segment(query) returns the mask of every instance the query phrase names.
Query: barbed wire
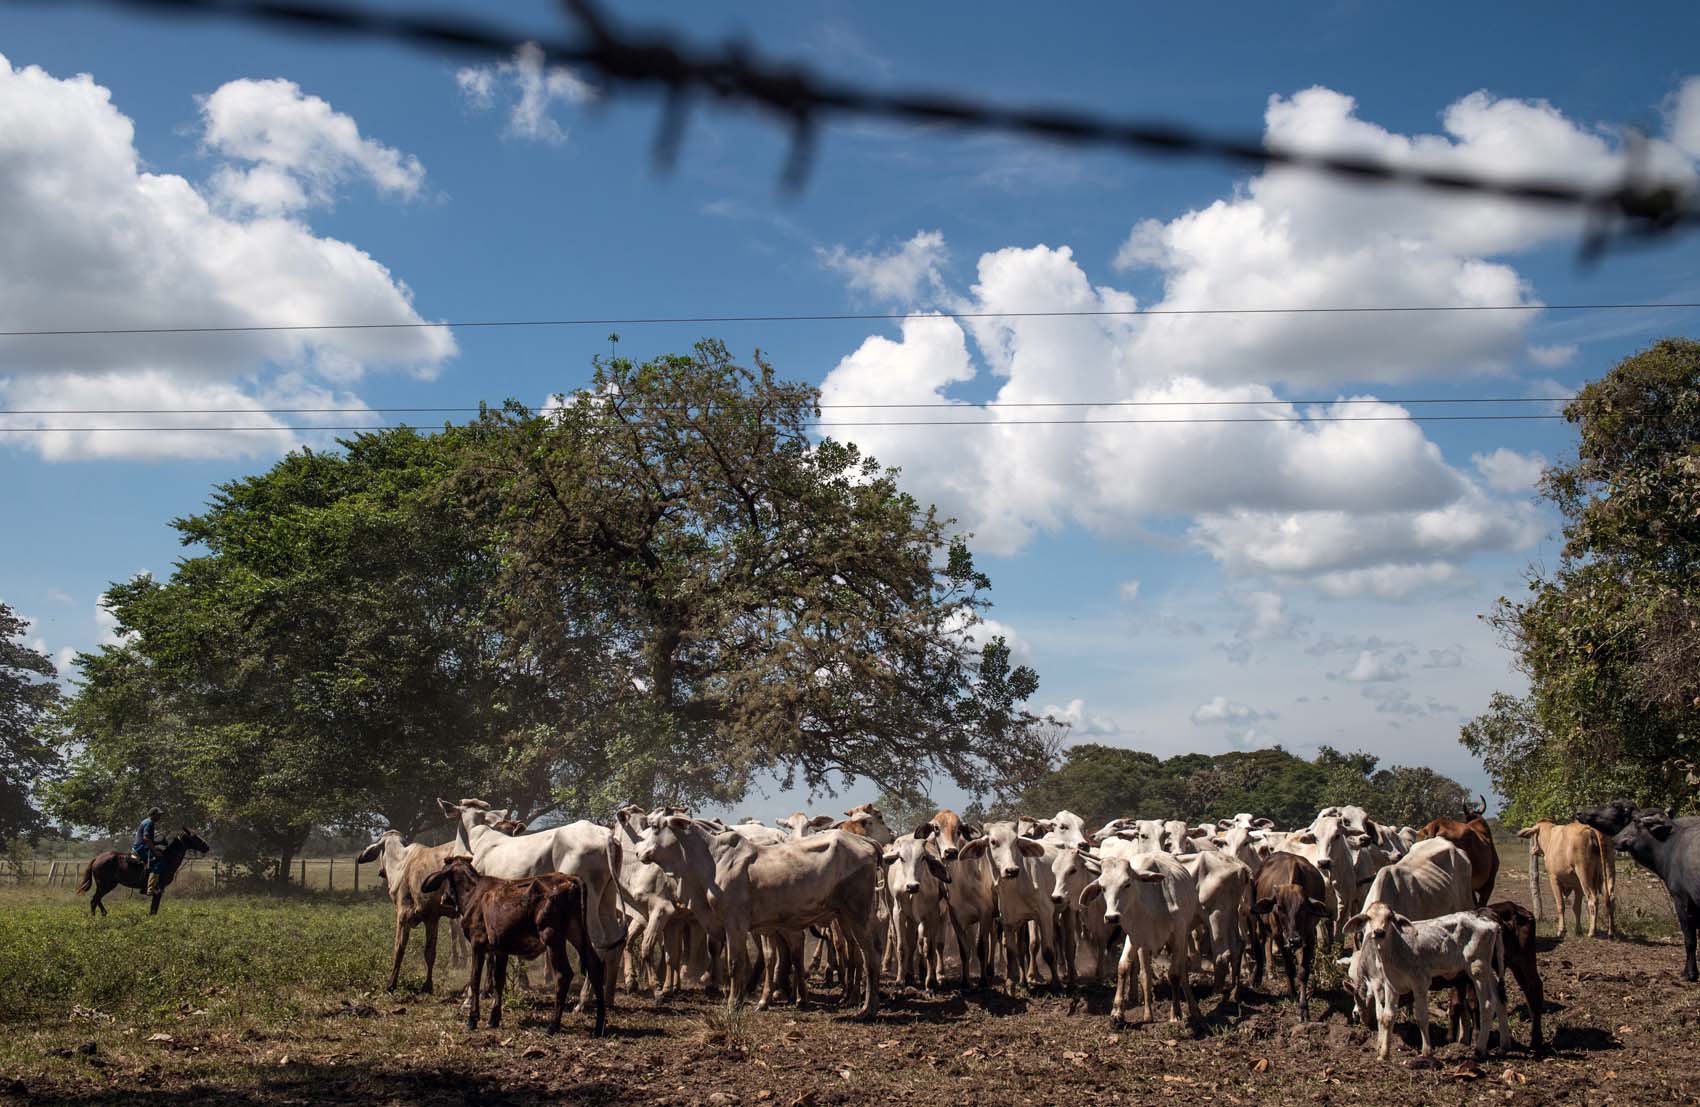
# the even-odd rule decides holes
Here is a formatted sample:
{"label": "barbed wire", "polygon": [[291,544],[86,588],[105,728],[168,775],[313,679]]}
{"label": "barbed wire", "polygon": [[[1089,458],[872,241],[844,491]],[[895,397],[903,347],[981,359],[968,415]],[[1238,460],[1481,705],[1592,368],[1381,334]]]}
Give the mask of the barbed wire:
{"label": "barbed wire", "polygon": [[[1375,404],[1402,405],[1544,404],[1569,402],[1577,397],[1570,395],[1550,396],[1434,398],[1381,398],[1377,397],[1214,399],[1002,401],[886,401],[823,403],[813,405],[820,410],[851,409],[942,409],[946,410],[1104,407],[1109,408],[1251,406],[1273,405],[1318,406]],[[0,409],[0,415],[28,415],[293,414],[476,414],[485,410],[498,411],[496,405],[420,406],[365,405],[358,407],[323,407],[231,408],[225,407]]]}
{"label": "barbed wire", "polygon": [[1356,305],[1099,309],[1061,310],[957,311],[926,309],[888,312],[792,313],[519,319],[268,324],[192,325],[136,327],[71,327],[47,329],[0,330],[0,338],[73,337],[430,329],[562,328],[566,327],[751,323],[872,322],[935,318],[956,320],[1154,317],[1436,313],[1463,313],[1658,310],[1688,310],[1700,308],[1700,301],[1652,301],[1648,302],[1606,302],[1498,304]]}
{"label": "barbed wire", "polygon": [[821,121],[838,115],[1009,134],[1069,144],[1175,156],[1209,157],[1245,165],[1301,168],[1361,182],[1413,186],[1455,194],[1570,207],[1587,215],[1581,256],[1591,260],[1617,239],[1653,238],[1700,223],[1694,190],[1684,182],[1656,179],[1646,174],[1641,143],[1630,143],[1619,183],[1610,187],[1555,177],[1493,177],[1462,170],[1404,164],[1359,154],[1320,152],[1207,132],[1173,121],[1111,118],[1068,107],[997,104],[956,94],[870,88],[821,76],[801,64],[760,61],[746,44],[732,43],[715,50],[689,47],[670,34],[618,31],[591,0],[565,0],[564,6],[578,27],[579,41],[543,40],[465,18],[295,0],[84,0],[110,7],[230,18],[338,36],[372,38],[438,50],[506,57],[523,45],[534,43],[550,63],[575,67],[604,90],[620,86],[661,91],[664,104],[653,151],[658,168],[671,167],[683,141],[690,109],[697,98],[754,107],[782,120],[790,129],[790,148],[780,176],[784,187],[800,190],[810,171]]}
{"label": "barbed wire", "polygon": [[[885,427],[942,427],[963,426],[1008,427],[1103,425],[1288,424],[1383,422],[1502,422],[1563,420],[1561,414],[1499,414],[1487,415],[1312,416],[1247,416],[1156,418],[987,419],[861,421],[807,421],[797,425],[808,430],[855,429]],[[361,433],[420,428],[404,423],[308,426],[292,425],[202,426],[145,425],[141,426],[0,426],[0,433],[110,433],[353,432]],[[643,424],[634,419],[618,425]]]}

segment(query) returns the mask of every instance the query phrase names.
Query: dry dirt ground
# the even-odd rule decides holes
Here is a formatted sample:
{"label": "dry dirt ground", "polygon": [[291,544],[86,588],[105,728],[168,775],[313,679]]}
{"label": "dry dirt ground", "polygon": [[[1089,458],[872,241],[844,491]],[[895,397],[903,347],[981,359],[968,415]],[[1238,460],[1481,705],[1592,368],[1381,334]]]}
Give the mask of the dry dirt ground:
{"label": "dry dirt ground", "polygon": [[[190,1009],[141,1025],[74,1017],[9,1028],[8,1058],[28,1060],[0,1069],[0,1101],[90,1104],[478,1104],[807,1105],[887,1103],[963,1105],[1163,1102],[1223,1104],[1316,1103],[1671,1104],[1700,1103],[1700,987],[1679,982],[1680,948],[1669,937],[1646,934],[1660,919],[1662,888],[1632,879],[1623,890],[1631,937],[1540,942],[1550,1049],[1537,1056],[1518,1048],[1476,1065],[1464,1046],[1442,1045],[1435,1065],[1415,1064],[1415,1028],[1402,1021],[1393,1062],[1378,1062],[1368,1033],[1347,1023],[1340,993],[1324,993],[1317,1021],[1301,1025],[1284,997],[1251,995],[1242,1012],[1212,996],[1200,998],[1206,1021],[1196,1032],[1164,1020],[1117,1031],[1109,1024],[1109,990],[1031,997],[889,994],[876,1022],[860,1025],[825,1007],[727,1015],[720,1003],[696,992],[661,1004],[621,995],[605,1040],[589,1039],[584,1016],[570,1016],[560,1037],[545,1036],[542,993],[510,993],[507,1027],[466,1032],[453,999],[397,993],[327,997],[316,1013],[272,1026],[208,1027]],[[1526,900],[1527,879],[1513,868],[1502,879],[1500,896]],[[1529,1028],[1514,984],[1512,1034],[1526,1044]]]}

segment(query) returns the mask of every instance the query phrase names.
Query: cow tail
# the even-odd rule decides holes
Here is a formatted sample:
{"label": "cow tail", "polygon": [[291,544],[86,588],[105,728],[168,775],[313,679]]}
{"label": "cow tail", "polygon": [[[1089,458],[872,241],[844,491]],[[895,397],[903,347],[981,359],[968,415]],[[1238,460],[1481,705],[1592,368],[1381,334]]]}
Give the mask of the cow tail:
{"label": "cow tail", "polygon": [[90,859],[83,868],[81,879],[75,890],[75,894],[80,895],[90,890],[93,880],[94,859]]}
{"label": "cow tail", "polygon": [[[609,865],[609,878],[615,889],[619,902],[637,907],[619,879],[622,866],[622,847],[614,830],[610,827],[606,854]],[[620,924],[615,929],[618,935],[606,946],[596,944],[592,939],[593,946],[604,956],[622,947],[627,940],[627,924],[622,913]],[[587,884],[585,894],[587,916],[593,908],[589,901],[589,889]],[[586,934],[588,938],[590,931],[587,924]]]}

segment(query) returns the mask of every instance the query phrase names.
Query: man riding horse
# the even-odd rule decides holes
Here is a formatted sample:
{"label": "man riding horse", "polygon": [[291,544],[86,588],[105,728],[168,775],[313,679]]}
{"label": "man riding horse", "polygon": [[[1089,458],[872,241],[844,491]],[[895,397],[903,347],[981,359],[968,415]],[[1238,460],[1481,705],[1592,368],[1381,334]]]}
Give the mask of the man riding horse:
{"label": "man riding horse", "polygon": [[132,851],[140,862],[146,867],[147,880],[144,894],[151,896],[160,893],[160,869],[155,836],[155,822],[164,812],[159,806],[153,806],[148,812],[147,816],[138,827]]}

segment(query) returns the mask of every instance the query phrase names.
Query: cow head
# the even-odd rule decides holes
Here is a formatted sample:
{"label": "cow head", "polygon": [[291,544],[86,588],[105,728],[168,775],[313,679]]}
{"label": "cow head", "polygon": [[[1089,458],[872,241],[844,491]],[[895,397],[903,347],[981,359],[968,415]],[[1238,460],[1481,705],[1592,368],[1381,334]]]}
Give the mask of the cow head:
{"label": "cow head", "polygon": [[1649,868],[1654,868],[1654,858],[1660,847],[1675,832],[1675,825],[1666,812],[1642,809],[1623,830],[1613,837],[1613,844],[1618,851],[1627,853],[1639,863]]}
{"label": "cow head", "polygon": [[1053,885],[1052,900],[1055,905],[1065,905],[1072,900],[1078,902],[1078,898],[1086,885],[1101,874],[1102,868],[1101,862],[1090,854],[1084,846],[1066,846],[1060,849],[1052,862]]}
{"label": "cow head", "polygon": [[1098,878],[1089,883],[1081,892],[1079,902],[1083,907],[1102,896],[1105,903],[1104,922],[1112,926],[1120,925],[1123,918],[1131,912],[1142,885],[1162,883],[1165,878],[1163,873],[1151,867],[1156,862],[1148,855],[1141,855],[1132,859],[1116,857],[1105,858]]}
{"label": "cow head", "polygon": [[1396,932],[1409,932],[1416,926],[1410,919],[1396,912],[1385,903],[1378,902],[1371,905],[1363,912],[1347,920],[1341,930],[1348,936],[1360,936],[1363,942],[1375,944],[1378,949],[1383,949],[1396,936]]}
{"label": "cow head", "polygon": [[969,831],[955,812],[945,809],[936,813],[929,822],[936,834],[938,846],[942,859],[948,862],[956,860],[964,843],[972,837]]}
{"label": "cow head", "polygon": [[698,824],[688,816],[659,811],[646,818],[643,833],[634,852],[638,861],[645,864],[655,864],[669,871],[676,871],[684,866],[686,861],[685,838],[693,833],[700,832]]}
{"label": "cow head", "polygon": [[441,903],[449,913],[458,914],[479,878],[478,873],[468,858],[461,856],[451,856],[439,870],[425,877],[420,886],[422,893],[432,894],[442,890]]}
{"label": "cow head", "polygon": [[854,827],[839,825],[845,829],[851,829],[883,846],[889,846],[896,838],[896,834],[885,821],[881,812],[871,803],[866,803],[847,810],[845,823],[858,824]]}
{"label": "cow head", "polygon": [[993,875],[996,880],[1015,879],[1020,876],[1024,860],[1044,856],[1044,847],[1037,842],[1020,834],[1016,823],[1005,821],[988,824],[985,830],[985,836],[968,843],[961,849],[960,856],[966,859],[983,855],[989,856]]}
{"label": "cow head", "polygon": [[950,880],[948,871],[932,842],[925,836],[913,834],[898,839],[882,854],[882,861],[887,867],[887,885],[895,894],[908,897],[929,892],[936,895]]}
{"label": "cow head", "polygon": [[1274,933],[1277,941],[1291,950],[1301,949],[1305,941],[1314,937],[1315,931],[1314,920],[1329,918],[1329,913],[1324,902],[1308,897],[1301,885],[1287,884],[1274,889],[1272,894],[1256,901],[1251,908],[1253,914],[1262,918]]}
{"label": "cow head", "polygon": [[835,820],[831,816],[825,815],[810,816],[802,812],[795,812],[782,820],[778,819],[774,820],[774,824],[777,828],[788,830],[793,838],[801,838],[832,826]]}
{"label": "cow head", "polygon": [[1629,826],[1641,811],[1636,805],[1626,800],[1616,800],[1601,807],[1587,811],[1576,811],[1573,817],[1576,821],[1581,822],[1608,836],[1614,836]]}

